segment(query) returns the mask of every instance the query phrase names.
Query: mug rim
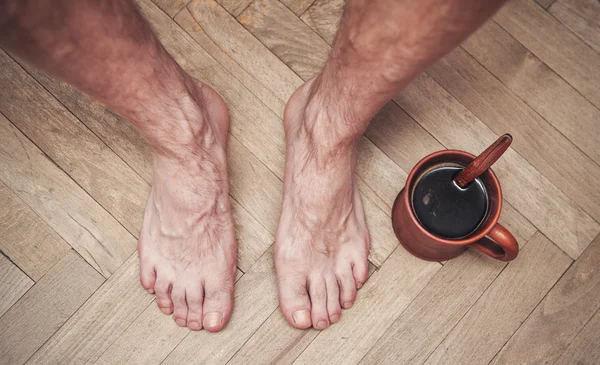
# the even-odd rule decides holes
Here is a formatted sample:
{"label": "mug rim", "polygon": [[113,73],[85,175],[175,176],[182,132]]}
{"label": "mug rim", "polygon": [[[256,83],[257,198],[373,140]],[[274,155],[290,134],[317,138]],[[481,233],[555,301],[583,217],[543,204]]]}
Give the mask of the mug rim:
{"label": "mug rim", "polygon": [[487,170],[489,178],[488,184],[493,184],[498,193],[497,196],[498,201],[494,211],[489,211],[486,220],[475,231],[475,235],[470,234],[462,238],[456,239],[449,239],[433,234],[424,227],[415,215],[411,200],[412,195],[411,186],[417,177],[417,173],[431,160],[444,155],[458,155],[473,160],[477,156],[465,151],[448,149],[435,152],[428,155],[421,159],[411,170],[406,180],[405,187],[408,191],[404,195],[403,204],[405,204],[410,218],[413,223],[419,230],[419,231],[430,239],[446,245],[459,246],[465,246],[476,242],[484,237],[495,227],[498,222],[503,203],[501,186],[497,177],[491,168]]}

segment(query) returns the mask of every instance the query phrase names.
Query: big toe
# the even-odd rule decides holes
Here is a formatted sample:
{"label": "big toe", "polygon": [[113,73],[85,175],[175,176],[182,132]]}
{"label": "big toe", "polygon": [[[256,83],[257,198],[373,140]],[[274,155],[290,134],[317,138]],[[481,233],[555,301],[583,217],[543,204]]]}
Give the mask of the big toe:
{"label": "big toe", "polygon": [[279,301],[281,310],[283,315],[292,326],[299,329],[304,329],[308,328],[312,325],[311,316],[311,304],[307,289],[307,280],[305,276],[301,275],[280,275],[278,279]]}
{"label": "big toe", "polygon": [[222,330],[228,321],[231,314],[233,303],[233,280],[220,281],[214,280],[208,280],[205,282],[204,293],[203,316],[202,326],[208,331],[215,332]]}

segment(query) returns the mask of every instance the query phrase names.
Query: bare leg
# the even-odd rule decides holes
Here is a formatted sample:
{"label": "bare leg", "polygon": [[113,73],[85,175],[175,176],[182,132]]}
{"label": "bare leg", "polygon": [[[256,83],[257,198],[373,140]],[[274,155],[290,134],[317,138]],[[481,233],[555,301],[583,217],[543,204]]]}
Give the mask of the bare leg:
{"label": "bare leg", "polygon": [[232,309],[236,249],[234,229],[229,202],[225,148],[228,125],[228,112],[222,99],[212,88],[193,79],[180,68],[162,46],[131,0],[0,0],[0,44],[45,71],[61,78],[105,103],[132,123],[152,147],[154,152],[153,184],[139,237],[140,277],[143,287],[156,295],[157,306],[166,314],[171,314],[180,326],[217,331],[225,326]]}
{"label": "bare leg", "polygon": [[498,9],[504,0],[483,1],[477,0],[348,0],[332,51],[321,74],[299,88],[289,100],[285,114],[285,126],[287,145],[283,208],[276,236],[275,257],[282,314],[296,328],[314,327],[322,329],[339,320],[342,308],[349,308],[355,300],[356,290],[366,281],[369,238],[354,173],[357,143],[377,111],[431,64],[455,47]]}

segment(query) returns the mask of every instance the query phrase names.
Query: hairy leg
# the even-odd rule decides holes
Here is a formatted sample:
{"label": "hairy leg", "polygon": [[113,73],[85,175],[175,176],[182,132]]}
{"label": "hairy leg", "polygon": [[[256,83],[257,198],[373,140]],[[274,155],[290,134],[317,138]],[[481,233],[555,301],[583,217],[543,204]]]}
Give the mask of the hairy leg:
{"label": "hairy leg", "polygon": [[222,330],[230,315],[232,307],[236,249],[234,229],[229,202],[225,148],[229,116],[223,100],[212,88],[190,77],[172,58],[162,46],[131,0],[0,0],[0,45],[41,69],[66,81],[101,101],[131,122],[151,146],[154,152],[152,189],[149,197],[139,238],[140,278],[143,286],[151,293],[155,293],[157,305],[166,314],[171,314],[179,325],[195,330],[203,328],[213,331]]}
{"label": "hairy leg", "polygon": [[290,324],[298,328],[314,327],[322,330],[341,317],[341,308],[349,308],[355,300],[356,290],[366,281],[369,238],[354,173],[357,143],[378,110],[431,64],[451,50],[478,27],[501,6],[503,0],[484,1],[474,0],[348,0],[332,50],[322,72],[299,88],[286,105],[285,126],[287,147],[283,207],[276,236],[275,257],[282,313]]}

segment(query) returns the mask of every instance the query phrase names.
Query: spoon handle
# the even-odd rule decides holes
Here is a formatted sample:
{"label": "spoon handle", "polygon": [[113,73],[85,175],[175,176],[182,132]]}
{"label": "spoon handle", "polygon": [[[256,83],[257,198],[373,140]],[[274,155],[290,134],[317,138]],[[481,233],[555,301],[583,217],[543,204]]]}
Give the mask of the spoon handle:
{"label": "spoon handle", "polygon": [[464,188],[471,182],[485,171],[498,160],[501,155],[508,149],[512,141],[512,136],[509,134],[505,134],[500,137],[490,146],[485,150],[463,170],[460,173],[453,181],[462,188]]}

